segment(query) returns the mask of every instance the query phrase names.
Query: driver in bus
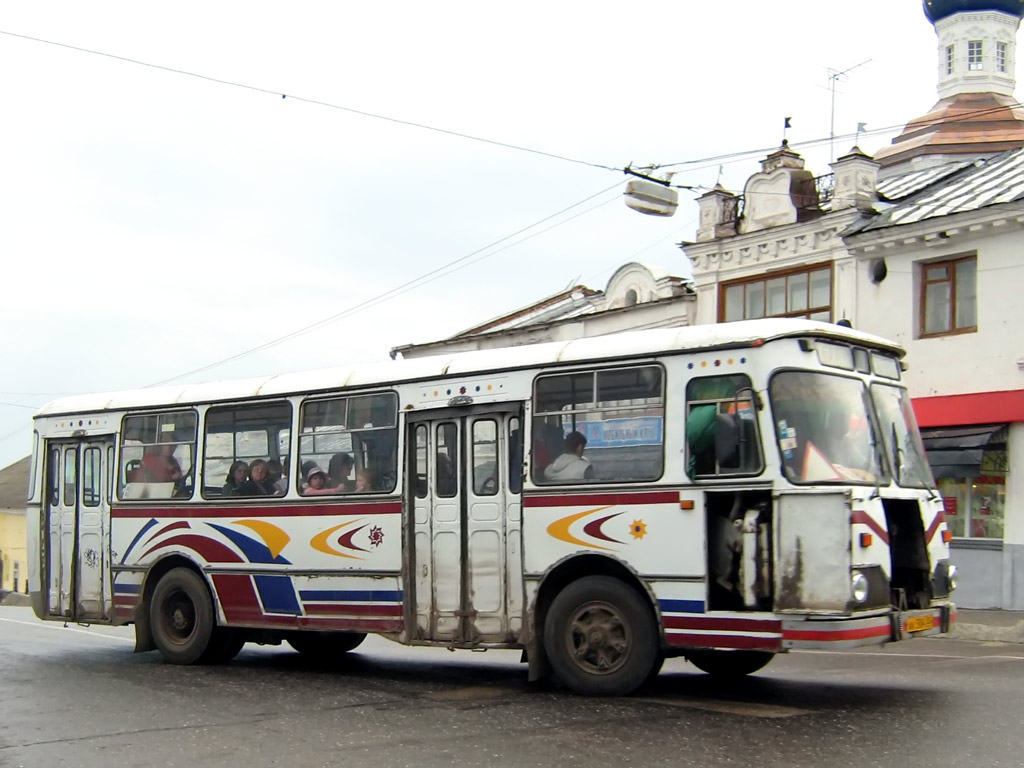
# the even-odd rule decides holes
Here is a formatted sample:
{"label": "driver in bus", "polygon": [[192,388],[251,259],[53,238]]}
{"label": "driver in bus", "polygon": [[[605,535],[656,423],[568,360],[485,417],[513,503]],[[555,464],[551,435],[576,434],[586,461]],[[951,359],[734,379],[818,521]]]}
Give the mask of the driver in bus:
{"label": "driver in bus", "polygon": [[141,465],[146,481],[151,482],[178,482],[182,477],[182,471],[179,463],[174,456],[176,444],[160,444],[149,448],[142,458]]}
{"label": "driver in bus", "polygon": [[570,481],[589,480],[593,479],[593,467],[590,462],[583,454],[587,441],[586,437],[578,431],[572,431],[564,438],[563,453],[552,462],[544,471],[545,480],[556,482],[561,481]]}

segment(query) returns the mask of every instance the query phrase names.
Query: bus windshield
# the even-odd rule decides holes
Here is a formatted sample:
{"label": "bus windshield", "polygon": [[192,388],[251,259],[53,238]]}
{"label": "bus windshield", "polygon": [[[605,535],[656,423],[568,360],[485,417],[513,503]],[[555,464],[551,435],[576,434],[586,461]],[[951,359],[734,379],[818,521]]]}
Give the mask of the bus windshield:
{"label": "bus windshield", "polygon": [[875,383],[871,388],[872,396],[879,419],[882,438],[897,484],[905,487],[930,488],[935,487],[908,393],[905,389],[894,386]]}
{"label": "bus windshield", "polygon": [[784,371],[773,376],[769,388],[777,439],[786,478],[795,483],[881,484],[887,481],[885,468],[880,459],[878,445],[870,412],[870,403],[864,383],[858,379],[836,375],[804,371]]}

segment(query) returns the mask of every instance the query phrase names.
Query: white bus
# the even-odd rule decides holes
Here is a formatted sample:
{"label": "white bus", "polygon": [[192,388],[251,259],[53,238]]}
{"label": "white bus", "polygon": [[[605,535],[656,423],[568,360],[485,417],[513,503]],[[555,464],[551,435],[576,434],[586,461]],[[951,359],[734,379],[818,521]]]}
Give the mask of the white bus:
{"label": "white bus", "polygon": [[29,492],[30,586],[36,615],[47,620],[136,625],[136,651],[158,649],[170,663],[226,662],[247,642],[290,644],[301,653],[344,654],[373,632],[404,644],[473,649],[522,648],[532,680],[550,673],[581,694],[626,694],[657,673],[665,657],[682,656],[712,675],[747,675],[790,648],[845,648],[946,632],[955,618],[948,530],[901,375],[902,349],[883,339],[829,324],[795,320],[766,320],[625,333],[602,337],[251,379],[63,398],[47,405],[35,416],[33,466]]}

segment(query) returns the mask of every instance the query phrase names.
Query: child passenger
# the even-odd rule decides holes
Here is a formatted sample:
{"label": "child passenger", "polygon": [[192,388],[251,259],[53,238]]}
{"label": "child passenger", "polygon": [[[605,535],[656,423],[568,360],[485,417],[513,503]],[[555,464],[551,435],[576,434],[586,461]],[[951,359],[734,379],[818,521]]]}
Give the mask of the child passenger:
{"label": "child passenger", "polygon": [[327,488],[328,476],[319,466],[314,465],[308,471],[306,475],[306,482],[302,491],[303,495],[319,495],[334,494],[340,492],[338,487]]}

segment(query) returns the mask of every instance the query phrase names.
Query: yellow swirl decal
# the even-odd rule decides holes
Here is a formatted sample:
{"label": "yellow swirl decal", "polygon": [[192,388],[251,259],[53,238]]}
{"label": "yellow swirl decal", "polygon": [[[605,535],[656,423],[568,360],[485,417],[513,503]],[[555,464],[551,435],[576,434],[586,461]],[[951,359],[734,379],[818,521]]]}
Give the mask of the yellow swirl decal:
{"label": "yellow swirl decal", "polygon": [[356,556],[337,551],[331,547],[328,542],[329,537],[334,533],[357,522],[361,522],[361,518],[356,520],[348,521],[326,530],[318,534],[311,539],[310,544],[313,549],[328,554],[353,559],[363,559]]}
{"label": "yellow swirl decal", "polygon": [[572,535],[569,530],[571,525],[585,516],[608,509],[611,505],[602,507],[590,509],[561,518],[548,525],[547,532],[550,536],[570,544],[605,551],[613,551],[608,548],[600,546],[581,540]]}
{"label": "yellow swirl decal", "polygon": [[290,536],[282,529],[270,523],[260,520],[247,519],[247,520],[234,521],[236,525],[240,525],[249,528],[262,538],[269,550],[272,558],[276,558],[290,541]]}

